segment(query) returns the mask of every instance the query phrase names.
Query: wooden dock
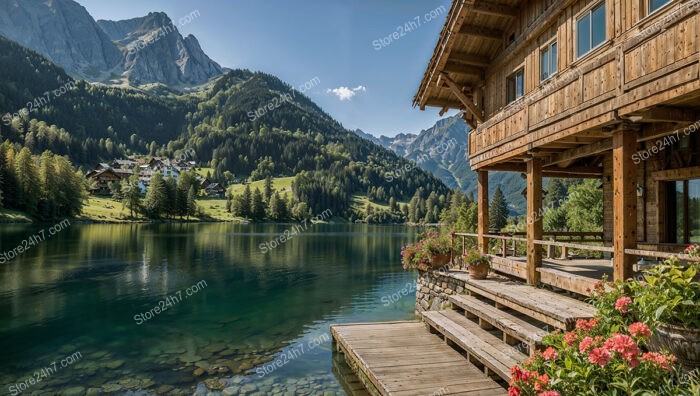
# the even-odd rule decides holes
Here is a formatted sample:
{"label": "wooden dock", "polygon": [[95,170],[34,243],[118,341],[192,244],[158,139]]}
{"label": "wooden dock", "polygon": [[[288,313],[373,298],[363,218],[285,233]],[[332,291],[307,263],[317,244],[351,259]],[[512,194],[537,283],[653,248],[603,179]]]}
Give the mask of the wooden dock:
{"label": "wooden dock", "polygon": [[425,325],[417,321],[406,321],[402,322],[390,322],[335,325],[331,326],[331,331],[336,348],[344,354],[346,360],[364,384],[371,395],[450,395],[491,396],[508,395],[504,388],[486,375],[474,365],[468,363],[464,356],[427,331]]}

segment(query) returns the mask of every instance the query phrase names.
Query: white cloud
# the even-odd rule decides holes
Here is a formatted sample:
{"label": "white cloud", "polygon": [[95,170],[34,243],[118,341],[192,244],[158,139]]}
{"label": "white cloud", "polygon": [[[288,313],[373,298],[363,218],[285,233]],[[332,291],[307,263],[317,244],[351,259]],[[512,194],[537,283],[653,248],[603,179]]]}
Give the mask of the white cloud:
{"label": "white cloud", "polygon": [[360,84],[358,87],[352,88],[341,86],[337,88],[329,89],[325,92],[331,93],[337,96],[341,101],[345,100],[349,100],[353,97],[359,92],[366,92],[366,87]]}

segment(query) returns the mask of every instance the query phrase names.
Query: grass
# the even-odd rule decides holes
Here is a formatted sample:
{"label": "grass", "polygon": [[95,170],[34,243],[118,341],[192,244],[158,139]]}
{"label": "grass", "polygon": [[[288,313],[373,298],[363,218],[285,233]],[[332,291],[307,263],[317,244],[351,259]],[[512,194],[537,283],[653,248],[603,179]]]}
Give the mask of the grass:
{"label": "grass", "polygon": [[214,198],[200,198],[197,202],[198,207],[202,209],[204,213],[206,218],[208,218],[220,221],[240,221],[241,219],[232,215],[232,214],[226,211],[226,199]]}
{"label": "grass", "polygon": [[83,209],[80,219],[103,222],[128,222],[134,220],[129,218],[130,214],[128,209],[124,209],[122,203],[107,197],[105,197],[90,195]]}
{"label": "grass", "polygon": [[[273,187],[275,190],[280,192],[280,194],[285,196],[292,194],[291,186],[293,181],[295,177],[283,177],[281,178],[273,178]],[[230,191],[235,195],[241,194],[245,190],[246,185],[242,184],[235,184],[229,187],[229,191]],[[249,183],[251,190],[255,190],[256,187],[260,189],[263,193],[265,180],[261,180],[255,182]]]}
{"label": "grass", "polygon": [[30,223],[34,221],[23,212],[9,209],[0,209],[0,223],[6,222],[11,223]]}
{"label": "grass", "polygon": [[[352,199],[352,205],[351,203],[352,208],[364,212],[365,208],[369,202],[374,209],[383,210],[389,210],[389,206],[387,202],[387,204],[381,204],[369,201],[368,197],[364,195],[354,195]],[[397,205],[401,205],[408,203],[403,201],[397,201]]]}

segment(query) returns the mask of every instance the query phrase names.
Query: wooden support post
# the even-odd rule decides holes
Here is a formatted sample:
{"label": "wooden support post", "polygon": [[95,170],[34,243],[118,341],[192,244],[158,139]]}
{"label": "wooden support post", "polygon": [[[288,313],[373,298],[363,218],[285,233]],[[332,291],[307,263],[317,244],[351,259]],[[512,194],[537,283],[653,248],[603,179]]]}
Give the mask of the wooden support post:
{"label": "wooden support post", "polygon": [[564,260],[568,259],[568,248],[569,247],[563,246],[561,251],[561,255],[560,259]]}
{"label": "wooden support post", "polygon": [[[547,258],[550,259],[553,257],[553,245],[547,245]],[[553,237],[549,237],[549,240],[554,241],[555,238]]]}
{"label": "wooden support post", "polygon": [[537,270],[542,264],[542,246],[535,244],[534,240],[542,240],[543,224],[541,213],[542,209],[542,160],[538,158],[532,158],[527,161],[527,261],[527,283],[535,285],[539,283],[540,279],[540,274]]}
{"label": "wooden support post", "polygon": [[484,235],[488,233],[489,227],[489,202],[488,171],[478,171],[478,193],[477,191],[478,199],[478,242],[479,248],[482,254],[488,254],[488,239]]}
{"label": "wooden support post", "polygon": [[635,249],[637,241],[637,199],[636,195],[637,171],[632,155],[636,154],[637,143],[635,130],[621,128],[613,132],[613,214],[614,222],[613,227],[614,237],[613,241],[614,271],[614,280],[625,280],[633,276],[634,255],[625,254],[625,249]]}
{"label": "wooden support post", "polygon": [[502,252],[502,257],[507,257],[507,241],[504,239],[501,240],[502,244],[501,248]]}

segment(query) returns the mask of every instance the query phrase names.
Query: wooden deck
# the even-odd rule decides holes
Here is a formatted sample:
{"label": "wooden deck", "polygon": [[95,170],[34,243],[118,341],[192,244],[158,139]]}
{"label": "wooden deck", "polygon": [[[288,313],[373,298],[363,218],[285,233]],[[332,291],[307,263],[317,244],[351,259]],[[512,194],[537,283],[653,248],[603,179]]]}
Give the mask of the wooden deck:
{"label": "wooden deck", "polygon": [[461,354],[427,331],[424,325],[417,321],[366,323],[331,326],[331,334],[338,350],[344,354],[346,360],[372,395],[454,395],[491,396],[508,395],[504,388],[467,361]]}

